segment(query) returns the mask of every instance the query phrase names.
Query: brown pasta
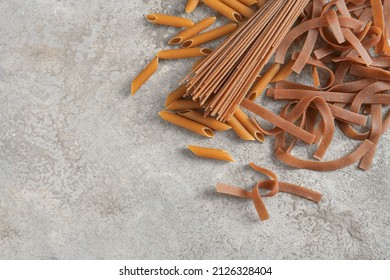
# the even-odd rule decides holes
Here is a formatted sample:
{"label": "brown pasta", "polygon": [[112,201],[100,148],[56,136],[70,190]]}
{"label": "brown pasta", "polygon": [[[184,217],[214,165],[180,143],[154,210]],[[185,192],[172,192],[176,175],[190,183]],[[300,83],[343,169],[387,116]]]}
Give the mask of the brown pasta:
{"label": "brown pasta", "polygon": [[175,16],[159,14],[148,14],[144,16],[148,21],[155,24],[159,24],[177,27],[189,27],[195,24],[189,19],[184,18]]}

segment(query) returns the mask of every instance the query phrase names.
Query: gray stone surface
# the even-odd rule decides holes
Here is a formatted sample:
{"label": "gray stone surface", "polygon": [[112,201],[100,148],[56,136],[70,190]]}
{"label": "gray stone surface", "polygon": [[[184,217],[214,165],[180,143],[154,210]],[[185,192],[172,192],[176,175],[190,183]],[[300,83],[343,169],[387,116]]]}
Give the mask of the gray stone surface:
{"label": "gray stone surface", "polygon": [[[325,259],[390,258],[389,223],[389,164],[388,133],[382,138],[372,170],[364,173],[354,165],[339,171],[322,173],[288,168],[272,156],[272,138],[263,144],[240,141],[233,132],[219,133],[210,141],[161,121],[157,114],[162,109],[165,97],[189,68],[192,61],[161,61],[159,70],[134,97],[129,97],[129,83],[158,50],[165,48],[167,41],[178,29],[149,25],[142,16],[150,11],[183,15],[185,1],[140,0],[120,1],[0,0],[0,259],[171,259],[176,258],[215,259]],[[281,180],[308,186],[323,193],[325,199],[318,205],[284,193],[265,201],[272,219],[263,223],[259,221],[252,202],[216,194],[214,188],[218,181],[250,187],[261,177],[245,165],[251,161],[272,169],[278,173]],[[185,149],[187,144],[226,148],[238,161],[232,164],[196,158]],[[358,144],[347,139],[337,132],[335,142],[325,159],[331,159],[349,152]],[[202,7],[190,16],[196,20],[213,13]],[[264,99],[263,104],[271,108],[281,106]]]}

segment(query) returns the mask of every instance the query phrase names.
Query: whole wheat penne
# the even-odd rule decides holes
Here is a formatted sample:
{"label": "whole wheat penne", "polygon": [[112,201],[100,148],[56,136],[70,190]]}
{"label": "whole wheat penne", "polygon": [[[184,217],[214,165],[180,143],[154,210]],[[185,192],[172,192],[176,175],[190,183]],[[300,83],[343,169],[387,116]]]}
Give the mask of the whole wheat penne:
{"label": "whole wheat penne", "polygon": [[185,8],[186,13],[190,13],[195,10],[198,5],[200,1],[201,0],[188,0]]}
{"label": "whole wheat penne", "polygon": [[192,67],[192,71],[193,70],[206,58],[201,58],[196,61],[195,62]]}
{"label": "whole wheat penne", "polygon": [[194,25],[193,21],[189,19],[184,18],[175,16],[160,14],[148,14],[144,17],[150,22],[156,24],[172,26],[177,27],[183,27],[185,28]]}
{"label": "whole wheat penne", "polygon": [[252,5],[256,3],[256,0],[237,0],[240,2],[248,6]]}
{"label": "whole wheat penne", "polygon": [[236,23],[230,23],[228,24],[223,26],[201,34],[195,37],[193,37],[183,42],[182,47],[184,48],[195,47],[210,41],[217,39],[226,35],[232,32],[236,29],[237,25]]}
{"label": "whole wheat penne", "polygon": [[219,1],[213,0],[203,0],[203,3],[211,8],[225,16],[233,21],[238,23],[242,21],[242,16],[236,11],[230,7]]}
{"label": "whole wheat penne", "polygon": [[227,5],[235,10],[243,16],[247,18],[249,18],[254,15],[255,11],[250,8],[237,0],[219,0],[223,3]]}
{"label": "whole wheat penne", "polygon": [[260,142],[264,142],[264,135],[249,118],[240,108],[237,108],[237,109],[234,114],[234,115],[236,118],[246,129],[254,138]]}
{"label": "whole wheat penne", "polygon": [[187,145],[188,149],[196,155],[196,156],[206,158],[233,162],[235,161],[231,155],[225,151],[223,150],[218,149],[208,148],[197,146]]}
{"label": "whole wheat penne", "polygon": [[256,99],[264,90],[274,78],[279,71],[280,69],[280,64],[275,64],[271,66],[271,67],[257,82],[253,87],[250,92],[248,96],[248,99],[252,100],[252,101]]}
{"label": "whole wheat penne", "polygon": [[190,120],[172,113],[165,111],[160,111],[159,114],[161,118],[168,122],[191,131],[203,136],[210,138],[214,137],[214,132],[209,128],[203,125]]}
{"label": "whole wheat penne", "polygon": [[205,48],[189,48],[187,49],[181,49],[163,50],[158,52],[157,55],[159,58],[166,59],[175,59],[188,58],[201,56],[205,56],[209,55],[212,51],[211,49]]}
{"label": "whole wheat penne", "polygon": [[183,97],[183,96],[186,92],[186,86],[184,85],[182,85],[168,95],[165,102],[164,106],[166,107],[174,101],[179,99]]}
{"label": "whole wheat penne", "polygon": [[166,110],[173,110],[175,111],[189,109],[201,109],[200,103],[192,100],[193,99],[182,99],[178,100],[175,100],[169,104],[166,108]]}
{"label": "whole wheat penne", "polygon": [[134,95],[139,88],[146,82],[157,69],[158,68],[158,64],[159,58],[157,57],[155,57],[133,81],[131,84],[131,94]]}
{"label": "whole wheat penne", "polygon": [[202,114],[198,112],[191,110],[182,110],[184,111],[179,111],[178,114],[179,115],[211,128],[211,129],[219,131],[225,131],[231,129],[231,126],[228,125],[215,119],[210,117],[206,117]]}
{"label": "whole wheat penne", "polygon": [[[256,3],[259,8],[262,8],[267,1],[268,0],[257,0],[257,2]],[[241,0],[238,1],[243,2]]]}
{"label": "whole wheat penne", "polygon": [[237,135],[242,139],[245,140],[254,141],[256,140],[251,134],[237,119],[234,115],[226,122],[232,127],[232,128]]}
{"label": "whole wheat penne", "polygon": [[272,80],[271,82],[275,82],[287,79],[292,73],[293,72],[292,67],[295,62],[295,60],[291,59],[276,75]]}
{"label": "whole wheat penne", "polygon": [[180,44],[186,40],[194,36],[202,31],[206,29],[214,23],[216,19],[216,17],[208,17],[195,24],[187,29],[182,31],[169,40],[168,44]]}

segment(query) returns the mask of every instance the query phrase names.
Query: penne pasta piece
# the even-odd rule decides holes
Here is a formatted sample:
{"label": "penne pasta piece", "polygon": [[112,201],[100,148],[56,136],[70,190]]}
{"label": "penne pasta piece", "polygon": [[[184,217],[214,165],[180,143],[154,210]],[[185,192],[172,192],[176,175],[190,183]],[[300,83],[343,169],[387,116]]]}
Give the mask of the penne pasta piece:
{"label": "penne pasta piece", "polygon": [[248,6],[255,4],[257,1],[258,0],[237,0],[240,2]]}
{"label": "penne pasta piece", "polygon": [[239,23],[240,22],[243,20],[241,15],[236,11],[228,6],[219,1],[213,0],[203,0],[203,3],[228,18],[235,22]]}
{"label": "penne pasta piece", "polygon": [[257,82],[253,87],[250,92],[247,98],[252,101],[256,99],[264,90],[270,83],[274,78],[276,76],[280,69],[280,64],[274,64]]}
{"label": "penne pasta piece", "polygon": [[236,29],[237,25],[236,23],[231,23],[226,25],[198,35],[199,36],[193,37],[183,42],[184,43],[180,46],[184,48],[195,47],[210,41],[217,39],[226,35],[232,32]]}
{"label": "penne pasta piece", "polygon": [[209,128],[205,126],[185,118],[169,112],[165,111],[160,111],[162,112],[159,112],[160,117],[166,121],[178,126],[196,133],[203,136],[210,138],[214,137],[214,132]]}
{"label": "penne pasta piece", "polygon": [[183,96],[186,92],[186,86],[184,85],[182,85],[168,95],[165,102],[164,106],[166,107],[174,101],[179,99],[183,97]]}
{"label": "penne pasta piece", "polygon": [[193,26],[194,24],[192,20],[180,17],[168,15],[160,14],[148,14],[144,17],[150,22],[156,24],[172,26],[177,27],[183,27],[185,28]]}
{"label": "penne pasta piece", "polygon": [[159,58],[156,56],[145,68],[133,81],[131,84],[131,95],[134,95],[139,88],[148,80],[157,69],[158,67]]}
{"label": "penne pasta piece", "polygon": [[236,118],[246,129],[254,138],[260,142],[264,142],[264,135],[249,118],[240,108],[237,108],[234,114],[234,115]]}
{"label": "penne pasta piece", "polygon": [[200,157],[225,161],[235,162],[233,161],[235,161],[231,155],[225,151],[223,150],[208,148],[197,146],[187,145],[188,149],[197,156]]}
{"label": "penne pasta piece", "polygon": [[178,112],[178,116],[179,115],[189,119],[218,131],[225,131],[231,129],[231,126],[230,126],[211,117],[206,117],[202,114],[198,112],[191,110],[185,110]]}
{"label": "penne pasta piece", "polygon": [[296,61],[292,59],[284,66],[272,80],[271,82],[275,82],[285,80],[292,74],[293,70],[291,69],[293,65],[295,62]]}
{"label": "penne pasta piece", "polygon": [[265,4],[267,1],[268,0],[257,0],[257,2],[256,3],[259,8],[262,8]]}
{"label": "penne pasta piece", "polygon": [[187,29],[182,31],[176,35],[171,39],[168,42],[168,44],[180,44],[184,42],[186,40],[192,37],[211,26],[215,22],[216,18],[217,17],[208,17],[195,24]]}
{"label": "penne pasta piece", "polygon": [[190,13],[194,11],[198,5],[200,1],[201,0],[188,0],[185,8],[186,13]]}
{"label": "penne pasta piece", "polygon": [[166,108],[166,110],[174,110],[174,111],[190,109],[201,109],[200,103],[192,100],[193,99],[183,99],[179,100],[175,100],[169,104]]}
{"label": "penne pasta piece", "polygon": [[243,16],[247,18],[249,18],[253,16],[255,12],[255,11],[250,8],[237,0],[219,0],[223,3],[227,5],[235,10]]}
{"label": "penne pasta piece", "polygon": [[256,140],[246,128],[239,122],[235,116],[232,116],[227,122],[232,128],[234,131],[241,139],[250,141],[254,141]]}
{"label": "penne pasta piece", "polygon": [[157,55],[159,58],[166,59],[174,59],[189,58],[201,56],[205,56],[209,55],[212,51],[211,49],[205,48],[189,48],[187,49],[181,49],[163,50],[158,52]]}

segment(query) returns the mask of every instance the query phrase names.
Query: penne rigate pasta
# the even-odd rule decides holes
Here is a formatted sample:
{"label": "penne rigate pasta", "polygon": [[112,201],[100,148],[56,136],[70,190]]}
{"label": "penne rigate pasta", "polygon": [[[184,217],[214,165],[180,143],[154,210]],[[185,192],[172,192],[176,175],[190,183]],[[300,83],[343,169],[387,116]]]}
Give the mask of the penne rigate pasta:
{"label": "penne rigate pasta", "polygon": [[231,126],[228,125],[222,122],[216,120],[215,118],[207,117],[200,113],[192,110],[185,110],[178,112],[178,116],[179,115],[211,128],[211,129],[219,131],[225,131],[231,129]]}
{"label": "penne rigate pasta", "polygon": [[243,16],[247,18],[249,18],[254,15],[255,11],[250,8],[237,0],[219,0],[223,3],[227,5],[235,10]]}
{"label": "penne rigate pasta", "polygon": [[226,25],[198,35],[199,36],[193,37],[183,42],[182,46],[180,47],[186,48],[195,47],[213,40],[217,39],[226,35],[232,32],[236,29],[237,25],[236,23],[230,23]]}
{"label": "penne rigate pasta", "polygon": [[169,104],[166,108],[166,110],[174,110],[174,111],[190,109],[201,109],[200,103],[192,100],[193,99],[178,99],[180,100],[175,100]]}
{"label": "penne rigate pasta", "polygon": [[200,1],[201,0],[188,0],[185,8],[186,13],[190,13],[195,10],[198,5]]}
{"label": "penne rigate pasta", "polygon": [[254,141],[256,140],[251,134],[237,119],[234,115],[226,122],[232,127],[232,128],[234,131],[241,139],[250,141]]}
{"label": "penne rigate pasta", "polygon": [[181,49],[163,50],[158,52],[157,55],[159,58],[166,59],[174,59],[189,58],[209,55],[212,51],[211,49],[205,48],[189,48],[187,49]]}
{"label": "penne rigate pasta", "polygon": [[137,77],[132,81],[131,86],[131,94],[134,95],[139,88],[148,80],[157,69],[158,68],[158,64],[159,58],[156,56],[144,69],[141,73],[139,73]]}
{"label": "penne rigate pasta", "polygon": [[248,6],[255,4],[257,1],[258,0],[237,0],[240,2]]}
{"label": "penne rigate pasta", "polygon": [[188,149],[197,156],[200,157],[218,160],[233,162],[235,161],[231,155],[225,151],[224,150],[209,148],[202,147],[198,146],[188,145]]}
{"label": "penne rigate pasta", "polygon": [[160,111],[159,114],[161,118],[168,122],[178,126],[196,133],[203,136],[210,138],[214,137],[214,132],[209,128],[203,125],[190,120],[172,113],[165,111]]}
{"label": "penne rigate pasta", "polygon": [[[265,4],[267,1],[268,0],[257,0],[257,2],[256,3],[259,8],[262,8]],[[238,0],[240,1],[242,0]]]}
{"label": "penne rigate pasta", "polygon": [[280,64],[275,64],[271,66],[271,67],[257,82],[253,87],[248,95],[248,99],[253,101],[254,100],[259,96],[270,83],[274,78],[280,69]]}
{"label": "penne rigate pasta", "polygon": [[184,85],[182,85],[168,95],[165,102],[164,106],[166,107],[174,101],[179,99],[183,97],[183,96],[186,92],[186,86]]}
{"label": "penne rigate pasta", "polygon": [[293,65],[295,62],[295,60],[291,59],[276,75],[272,80],[271,82],[275,82],[285,80],[292,74],[293,70],[291,69]]}
{"label": "penne rigate pasta", "polygon": [[178,27],[183,27],[185,28],[190,27],[194,25],[193,21],[189,19],[175,16],[160,14],[148,14],[144,17],[150,22],[156,24],[164,25]]}
{"label": "penne rigate pasta", "polygon": [[234,116],[245,128],[254,138],[260,142],[264,142],[264,138],[265,139],[264,135],[249,118],[240,108],[237,108],[237,109],[234,114]]}
{"label": "penne rigate pasta", "polygon": [[238,12],[226,5],[219,1],[213,0],[203,0],[203,3],[211,8],[225,16],[233,21],[238,23],[242,21],[242,17]]}
{"label": "penne rigate pasta", "polygon": [[215,22],[216,18],[217,17],[208,17],[195,24],[187,29],[183,30],[168,41],[168,44],[180,44],[186,40],[192,37],[211,26]]}

